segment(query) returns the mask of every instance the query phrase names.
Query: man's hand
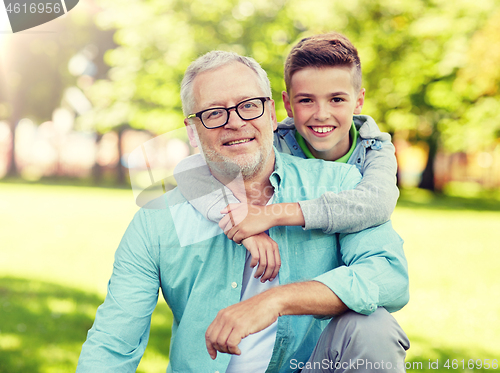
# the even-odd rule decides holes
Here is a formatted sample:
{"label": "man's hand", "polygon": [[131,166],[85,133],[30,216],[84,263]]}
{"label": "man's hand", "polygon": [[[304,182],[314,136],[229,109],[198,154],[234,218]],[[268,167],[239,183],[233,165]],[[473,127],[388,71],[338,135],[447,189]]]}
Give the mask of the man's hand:
{"label": "man's hand", "polygon": [[221,310],[208,328],[205,335],[207,349],[212,359],[216,359],[217,351],[238,355],[242,354],[237,345],[247,336],[258,332],[270,326],[279,316],[288,315],[321,315],[328,316],[341,314],[349,308],[325,285],[316,281],[307,281],[309,282],[295,283],[278,286]]}
{"label": "man's hand", "polygon": [[250,335],[258,332],[266,328],[276,321],[279,315],[277,304],[273,302],[267,291],[244,301],[228,307],[218,312],[217,316],[207,329],[205,336],[207,349],[212,359],[216,359],[217,351],[225,353],[240,355],[241,352],[238,346],[242,339]]}
{"label": "man's hand", "polygon": [[262,274],[260,281],[263,283],[267,280],[272,281],[278,274],[281,264],[281,260],[278,247],[275,241],[270,238],[266,233],[261,233],[242,240],[242,243],[250,253],[252,257],[252,260],[250,265],[252,268],[259,264],[255,274],[255,278],[259,278]]}

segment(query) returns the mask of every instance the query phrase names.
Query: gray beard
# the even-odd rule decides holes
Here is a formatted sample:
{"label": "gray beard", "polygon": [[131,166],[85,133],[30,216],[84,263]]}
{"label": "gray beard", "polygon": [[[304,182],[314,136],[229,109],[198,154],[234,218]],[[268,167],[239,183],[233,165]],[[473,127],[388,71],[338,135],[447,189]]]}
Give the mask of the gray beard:
{"label": "gray beard", "polygon": [[228,179],[233,180],[241,174],[244,180],[250,179],[260,171],[266,165],[271,153],[265,154],[259,152],[260,156],[246,160],[241,164],[235,163],[232,159],[218,156],[212,157],[209,150],[209,152],[204,154],[207,164],[213,173],[223,176]]}

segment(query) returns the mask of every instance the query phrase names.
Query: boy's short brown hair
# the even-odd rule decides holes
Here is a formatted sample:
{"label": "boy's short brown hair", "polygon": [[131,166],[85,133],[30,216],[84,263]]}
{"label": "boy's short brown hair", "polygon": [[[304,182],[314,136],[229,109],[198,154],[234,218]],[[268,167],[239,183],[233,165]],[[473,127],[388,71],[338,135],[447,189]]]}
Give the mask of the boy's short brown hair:
{"label": "boy's short brown hair", "polygon": [[337,32],[331,32],[324,34],[316,35],[303,39],[294,46],[286,59],[284,71],[286,88],[287,92],[290,93],[291,84],[291,80],[294,73],[307,67],[315,67],[319,68],[323,67],[346,66],[353,67],[352,82],[356,92],[361,89],[361,65],[357,50],[347,37]]}

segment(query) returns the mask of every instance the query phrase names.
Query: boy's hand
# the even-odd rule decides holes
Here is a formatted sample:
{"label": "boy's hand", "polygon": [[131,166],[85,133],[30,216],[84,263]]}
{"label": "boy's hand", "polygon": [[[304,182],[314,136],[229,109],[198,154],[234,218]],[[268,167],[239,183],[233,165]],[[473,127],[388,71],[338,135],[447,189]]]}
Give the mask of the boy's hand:
{"label": "boy's hand", "polygon": [[274,216],[270,212],[266,212],[266,206],[240,203],[238,204],[230,204],[220,212],[226,215],[220,220],[219,225],[229,239],[233,240],[237,243],[241,243],[245,238],[262,233],[274,226],[273,220]]}
{"label": "boy's hand", "polygon": [[255,278],[259,278],[262,274],[260,281],[263,283],[268,280],[271,281],[277,276],[281,265],[281,261],[277,243],[265,233],[261,233],[247,238],[242,241],[242,243],[252,256],[252,260],[250,265],[252,268],[259,264],[255,274]]}

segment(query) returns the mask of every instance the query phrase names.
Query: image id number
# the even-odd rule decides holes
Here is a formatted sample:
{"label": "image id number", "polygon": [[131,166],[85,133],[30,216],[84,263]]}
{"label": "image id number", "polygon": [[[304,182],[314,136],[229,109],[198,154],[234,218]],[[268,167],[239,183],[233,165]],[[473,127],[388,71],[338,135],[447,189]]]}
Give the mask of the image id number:
{"label": "image id number", "polygon": [[471,370],[478,369],[491,369],[496,370],[499,366],[497,358],[492,360],[490,359],[471,359],[467,360],[463,359],[461,360],[455,359],[451,360],[449,359],[445,361],[444,367],[448,369],[467,369]]}
{"label": "image id number", "polygon": [[62,12],[63,10],[60,3],[31,3],[29,4],[9,3],[6,9],[7,13],[22,13],[26,14],[30,13],[34,14],[35,13],[47,13],[45,14],[55,13],[57,14]]}

